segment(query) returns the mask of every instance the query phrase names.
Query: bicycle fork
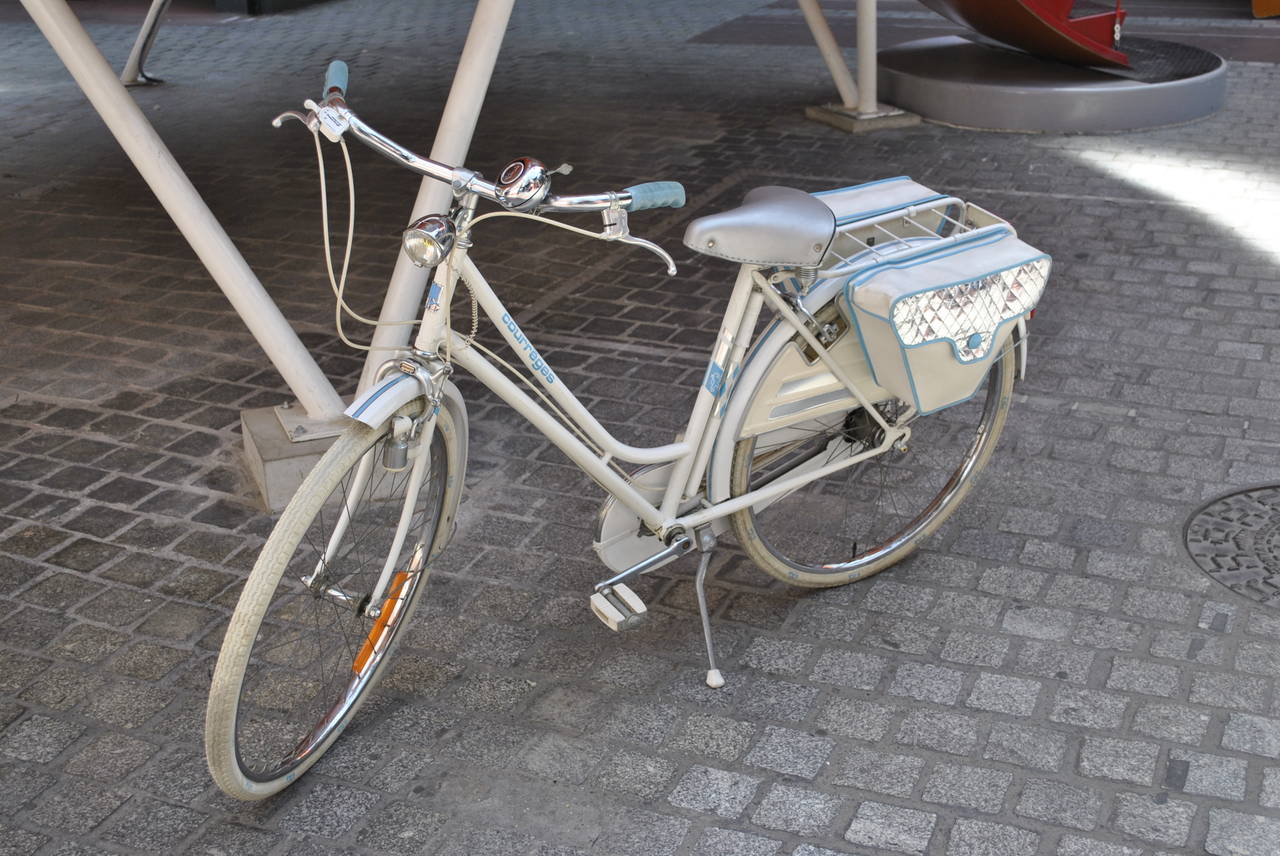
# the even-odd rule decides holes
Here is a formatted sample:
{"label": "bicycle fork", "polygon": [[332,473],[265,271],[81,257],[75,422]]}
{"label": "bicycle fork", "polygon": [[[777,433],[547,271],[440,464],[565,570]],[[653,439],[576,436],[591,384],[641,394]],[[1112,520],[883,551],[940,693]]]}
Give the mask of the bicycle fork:
{"label": "bicycle fork", "polygon": [[[393,472],[402,470],[408,461],[410,444],[416,442],[417,446],[402,507],[391,546],[374,588],[365,599],[355,598],[336,585],[328,586],[321,595],[344,606],[361,611],[370,618],[379,619],[382,614],[381,600],[396,570],[396,564],[413,521],[418,493],[430,472],[430,449],[441,399],[441,389],[451,370],[449,364],[430,355],[424,355],[425,366],[415,358],[386,363],[378,373],[381,378],[393,366],[403,373],[414,377],[421,387],[426,407],[417,417],[394,416],[388,443],[379,462],[376,448],[371,448],[364,455],[324,552],[312,573],[301,580],[309,588],[313,587],[333,560],[372,477],[376,465]],[[415,546],[408,567],[401,573],[411,575],[420,571],[426,560],[425,543],[421,541]],[[397,580],[397,592],[403,588],[403,580]]]}

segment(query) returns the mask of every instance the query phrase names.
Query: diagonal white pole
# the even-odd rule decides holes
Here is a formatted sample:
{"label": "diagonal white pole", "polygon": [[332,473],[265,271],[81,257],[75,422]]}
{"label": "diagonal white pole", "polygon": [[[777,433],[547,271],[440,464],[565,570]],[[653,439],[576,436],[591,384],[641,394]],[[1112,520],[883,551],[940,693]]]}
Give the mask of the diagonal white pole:
{"label": "diagonal white pole", "polygon": [[840,50],[838,43],[822,10],[818,0],[798,0],[798,4],[810,29],[816,43],[832,77],[844,107],[852,109],[858,104],[858,89]]}
{"label": "diagonal white pole", "polygon": [[[432,159],[454,166],[464,165],[479,114],[505,34],[515,0],[479,0],[430,154]],[[430,272],[416,267],[403,253],[399,253],[379,318],[380,323],[415,320],[421,315],[421,303]],[[407,346],[412,328],[407,326],[377,327],[372,339],[373,350],[368,354],[360,384],[361,391],[371,383],[378,366],[391,356],[389,351]],[[424,177],[407,223],[424,214],[447,212],[452,198],[452,189],[440,182]]]}
{"label": "diagonal white pole", "polygon": [[171,0],[153,0],[124,68],[120,76],[121,81],[127,86],[161,83],[161,79],[149,77],[142,68],[153,45],[160,26],[162,17],[170,4]]}
{"label": "diagonal white pole", "polygon": [[172,219],[312,419],[334,419],[344,410],[341,400],[149,122],[148,122],[64,0],[22,0],[24,6]]}

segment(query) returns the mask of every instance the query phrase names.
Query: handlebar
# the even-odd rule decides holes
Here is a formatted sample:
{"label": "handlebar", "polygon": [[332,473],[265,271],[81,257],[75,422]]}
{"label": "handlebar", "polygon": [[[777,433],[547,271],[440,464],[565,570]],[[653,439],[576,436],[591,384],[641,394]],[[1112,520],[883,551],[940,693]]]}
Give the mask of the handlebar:
{"label": "handlebar", "polygon": [[[303,120],[335,143],[348,130],[360,141],[385,157],[425,176],[448,183],[456,193],[473,192],[508,209],[528,210],[523,205],[513,202],[502,186],[484,180],[479,173],[464,167],[453,167],[416,154],[376,131],[347,107],[345,99],[349,76],[347,63],[336,59],[327,67],[321,103],[307,101],[306,106],[314,112],[315,125],[308,119]],[[685,190],[679,182],[660,181],[634,185],[623,190],[594,194],[563,196],[546,196],[531,209],[543,213],[597,212],[620,209],[631,212],[662,207],[681,208],[685,203]]]}

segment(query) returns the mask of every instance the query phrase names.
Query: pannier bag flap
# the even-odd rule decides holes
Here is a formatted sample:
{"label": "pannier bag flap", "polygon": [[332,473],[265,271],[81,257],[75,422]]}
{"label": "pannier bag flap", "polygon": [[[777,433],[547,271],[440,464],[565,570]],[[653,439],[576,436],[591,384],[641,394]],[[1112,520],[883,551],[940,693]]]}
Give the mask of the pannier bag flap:
{"label": "pannier bag flap", "polygon": [[1016,320],[1028,314],[1040,299],[1050,268],[1050,257],[1019,240],[1007,227],[995,225],[949,240],[939,240],[937,249],[916,248],[857,273],[847,279],[840,304],[858,329],[875,382],[901,400],[911,403],[922,414],[963,403],[974,395],[1010,336]]}
{"label": "pannier bag flap", "polygon": [[852,279],[846,291],[859,308],[889,323],[904,347],[909,348],[939,341],[949,341],[959,362],[968,363],[987,357],[1000,327],[1032,311],[1045,288],[1050,266],[1050,257],[1004,231],[995,234],[975,235],[975,240],[952,245],[944,251],[880,265]]}

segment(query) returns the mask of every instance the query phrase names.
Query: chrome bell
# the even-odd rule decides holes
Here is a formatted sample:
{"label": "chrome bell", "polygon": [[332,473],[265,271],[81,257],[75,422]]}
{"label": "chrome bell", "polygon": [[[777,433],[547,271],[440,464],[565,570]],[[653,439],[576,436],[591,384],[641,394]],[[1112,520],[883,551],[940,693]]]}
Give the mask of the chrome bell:
{"label": "chrome bell", "polygon": [[536,208],[546,197],[550,189],[550,182],[549,178],[552,173],[542,161],[529,157],[521,157],[506,165],[500,173],[496,185],[499,202],[506,208],[513,211],[526,212]]}
{"label": "chrome bell", "polygon": [[440,264],[450,253],[454,245],[456,237],[456,228],[453,222],[446,216],[435,214],[422,217],[410,224],[402,233],[402,246],[407,256],[419,267],[431,268]]}

